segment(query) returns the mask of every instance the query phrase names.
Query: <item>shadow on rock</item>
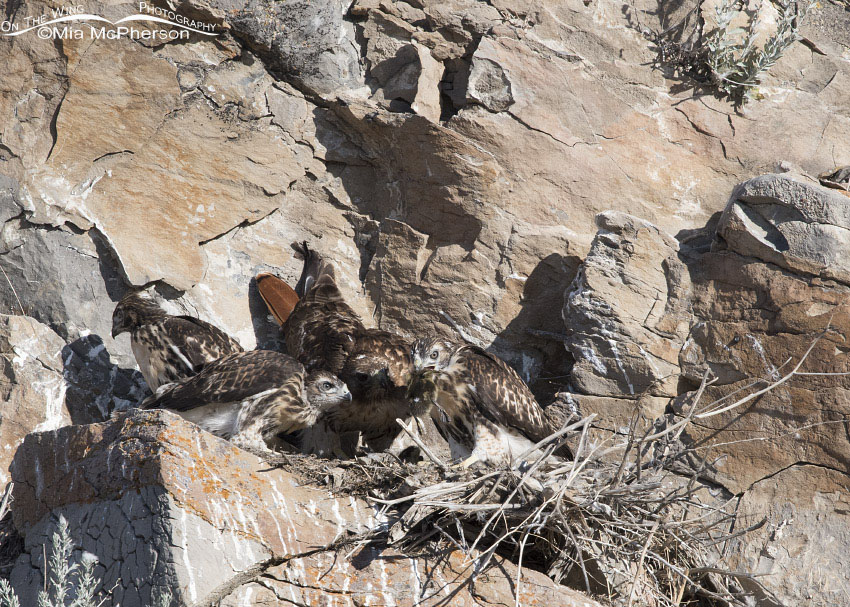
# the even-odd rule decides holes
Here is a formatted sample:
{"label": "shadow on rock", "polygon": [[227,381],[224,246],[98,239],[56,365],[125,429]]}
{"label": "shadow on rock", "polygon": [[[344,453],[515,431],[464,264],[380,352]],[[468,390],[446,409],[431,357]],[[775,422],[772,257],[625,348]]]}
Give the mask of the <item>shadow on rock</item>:
{"label": "shadow on rock", "polygon": [[255,278],[251,278],[248,290],[248,302],[252,325],[258,349],[272,350],[286,353],[286,345],[280,327],[271,315],[258,290]]}
{"label": "shadow on rock", "polygon": [[[484,226],[486,216],[493,212],[479,200],[496,197],[491,191],[498,186],[492,178],[497,171],[490,158],[448,131],[415,114],[374,112],[366,106],[335,104],[329,109],[317,109],[314,116],[316,138],[326,147],[328,172],[339,179],[357,211],[378,222],[391,217],[401,220],[416,230],[429,236],[432,246],[458,244],[468,251],[472,250]],[[457,163],[458,156],[470,158],[468,163]],[[402,129],[406,137],[398,137]]]}
{"label": "shadow on rock", "polygon": [[493,342],[492,351],[509,361],[543,404],[547,403],[567,384],[573,362],[573,358],[564,346],[564,323],[561,313],[565,291],[575,276],[579,262],[576,258],[553,253],[541,260],[525,281],[508,278],[506,289],[518,288],[522,290],[519,300],[520,310]]}
{"label": "shadow on rock", "polygon": [[123,410],[134,407],[150,392],[141,373],[135,369],[123,368],[113,363],[101,337],[95,333],[74,340],[62,349],[63,373],[66,383],[66,406],[73,424],[85,424],[99,422],[109,418],[110,414],[116,410]]}

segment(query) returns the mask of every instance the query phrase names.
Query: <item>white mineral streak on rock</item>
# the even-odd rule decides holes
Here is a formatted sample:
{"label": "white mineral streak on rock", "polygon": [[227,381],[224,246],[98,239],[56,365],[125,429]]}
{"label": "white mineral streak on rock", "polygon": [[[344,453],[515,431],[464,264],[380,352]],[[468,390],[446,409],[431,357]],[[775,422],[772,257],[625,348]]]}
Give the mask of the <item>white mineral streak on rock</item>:
{"label": "white mineral streak on rock", "polygon": [[313,522],[316,527],[320,527],[320,518],[318,515],[319,510],[317,505],[311,498],[307,504],[306,511],[309,515]]}
{"label": "white mineral streak on rock", "polygon": [[596,353],[592,348],[585,346],[578,346],[581,353],[586,359],[590,361],[593,366],[600,375],[604,375],[607,374],[607,368],[600,358],[596,354]]}
{"label": "white mineral streak on rock", "polygon": [[195,580],[193,567],[189,559],[189,549],[188,544],[189,532],[187,526],[187,513],[185,509],[181,509],[179,519],[180,523],[179,531],[181,536],[179,547],[182,553],[182,560],[185,572],[188,577],[188,585],[187,590],[192,601],[197,600],[197,590]]}
{"label": "white mineral streak on rock", "polygon": [[[276,482],[270,478],[269,485],[272,491],[273,501],[273,507],[270,512],[271,517],[274,522],[276,529],[278,538],[281,544],[282,550],[285,553],[290,553],[289,543],[284,539],[280,523],[278,514],[284,507],[285,503],[285,499],[278,489]],[[291,540],[291,533],[290,535],[290,542]]]}
{"label": "white mineral streak on rock", "polygon": [[389,585],[389,578],[387,574],[387,570],[385,560],[378,556],[378,561],[380,569],[381,592],[387,605],[394,607],[396,604],[393,592]]}
{"label": "white mineral streak on rock", "polygon": [[638,346],[641,354],[650,366],[654,372],[659,376],[660,372],[656,364],[655,365],[654,357],[645,350],[642,346]]}
{"label": "white mineral streak on rock", "polygon": [[781,378],[781,376],[774,364],[768,361],[763,346],[757,337],[749,333],[745,336],[752,344],[754,349],[758,355],[764,366],[765,371],[768,373],[770,377],[776,380]]}
{"label": "white mineral streak on rock", "polygon": [[243,594],[241,600],[241,607],[254,607],[253,602],[252,604],[251,598],[253,594],[253,588],[250,586],[246,586],[243,591]]}
{"label": "white mineral streak on rock", "polygon": [[415,604],[421,600],[423,592],[423,585],[419,569],[419,559],[411,558],[409,562],[411,573],[411,584],[412,598]]}
{"label": "white mineral streak on rock", "polygon": [[288,506],[288,501],[278,488],[276,481],[271,480],[270,484],[276,500],[275,505],[280,511],[284,519],[288,523],[287,532],[287,552],[290,553],[294,550],[295,544],[297,541],[297,532],[291,515]]}
{"label": "white mineral streak on rock", "polygon": [[63,414],[63,405],[65,404],[66,386],[64,379],[57,375],[50,378],[39,381],[35,381],[31,385],[35,391],[43,397],[45,408],[45,420],[35,427],[33,431],[40,431],[53,430],[65,425],[65,418]]}
{"label": "white mineral streak on rock", "polygon": [[361,519],[360,513],[360,509],[356,500],[353,496],[349,496],[349,506],[354,515],[354,519],[356,526],[356,531],[361,532],[367,528],[363,523]]}

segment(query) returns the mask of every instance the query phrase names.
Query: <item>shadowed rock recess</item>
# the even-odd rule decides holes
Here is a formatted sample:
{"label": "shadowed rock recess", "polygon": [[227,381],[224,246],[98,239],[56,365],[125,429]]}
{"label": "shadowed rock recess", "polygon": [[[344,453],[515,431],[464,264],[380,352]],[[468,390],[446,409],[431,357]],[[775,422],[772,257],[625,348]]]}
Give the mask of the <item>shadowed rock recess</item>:
{"label": "shadowed rock recess", "polygon": [[[800,374],[741,407],[695,418],[683,438],[711,463],[700,480],[738,511],[737,528],[766,523],[723,548],[734,566],[753,573],[786,605],[846,604],[850,521],[850,368],[850,206],[846,191],[823,188],[813,176],[850,164],[850,11],[839,2],[813,8],[800,27],[801,37],[768,72],[753,100],[738,109],[660,62],[652,33],[676,31],[679,20],[713,13],[714,4],[561,0],[354,0],[177,0],[167,5],[178,14],[216,25],[217,34],[174,43],[0,36],[0,477],[15,481],[13,519],[25,549],[8,573],[26,605],[43,582],[42,545],[62,513],[80,547],[97,555],[107,588],[119,581],[111,605],[148,605],[153,587],[168,587],[185,605],[515,604],[516,566],[504,560],[464,587],[460,552],[430,560],[387,550],[349,560],[325,548],[341,534],[382,525],[370,505],[308,486],[167,413],[123,413],[148,394],[125,337],[110,338],[113,305],[130,287],[153,286],[168,312],[193,314],[216,324],[248,347],[280,348],[280,335],[251,281],[258,272],[273,272],[295,285],[302,265],[288,245],[302,239],[334,261],[344,294],[368,323],[406,335],[463,333],[511,363],[545,404],[559,391],[571,391],[583,414],[596,413],[595,440],[621,434],[637,414],[644,428],[689,416],[699,382],[710,376],[701,404],[784,377],[814,343]],[[519,605],[594,605],[593,600],[526,569]],[[21,23],[62,3],[7,0],[2,18]],[[90,1],[85,11],[114,21],[139,11],[138,3]]]}

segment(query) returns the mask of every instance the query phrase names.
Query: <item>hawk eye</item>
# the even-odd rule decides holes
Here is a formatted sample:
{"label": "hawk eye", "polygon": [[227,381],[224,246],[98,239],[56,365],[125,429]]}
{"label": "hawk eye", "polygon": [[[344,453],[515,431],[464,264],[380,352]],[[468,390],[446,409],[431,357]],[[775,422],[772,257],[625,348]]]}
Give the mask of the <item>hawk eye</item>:
{"label": "hawk eye", "polygon": [[333,383],[329,381],[325,381],[321,383],[321,388],[326,391],[330,391],[333,387]]}
{"label": "hawk eye", "polygon": [[435,349],[429,354],[430,359],[435,360],[437,359],[439,354],[438,352],[439,351]]}
{"label": "hawk eye", "polygon": [[369,378],[368,374],[361,372],[357,372],[356,374],[355,372],[355,377],[358,382],[365,383]]}

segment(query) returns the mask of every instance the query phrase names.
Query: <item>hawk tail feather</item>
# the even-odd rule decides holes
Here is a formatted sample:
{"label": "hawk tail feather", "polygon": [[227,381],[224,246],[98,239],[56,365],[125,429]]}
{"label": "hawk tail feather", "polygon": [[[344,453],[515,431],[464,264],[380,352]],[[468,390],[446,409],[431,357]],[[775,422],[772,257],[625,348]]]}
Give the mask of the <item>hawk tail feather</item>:
{"label": "hawk tail feather", "polygon": [[274,275],[269,273],[260,273],[255,278],[256,284],[260,295],[270,312],[281,327],[286,321],[300,299],[297,294],[285,281]]}

